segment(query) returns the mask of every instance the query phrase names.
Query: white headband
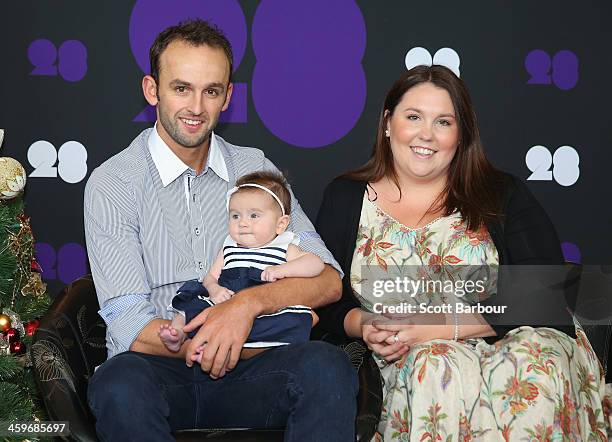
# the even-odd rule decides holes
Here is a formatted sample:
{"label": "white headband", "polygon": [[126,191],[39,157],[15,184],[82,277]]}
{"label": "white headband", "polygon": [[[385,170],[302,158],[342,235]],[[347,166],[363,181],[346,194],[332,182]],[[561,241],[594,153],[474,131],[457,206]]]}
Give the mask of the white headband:
{"label": "white headband", "polygon": [[231,196],[241,188],[248,187],[254,187],[262,190],[266,192],[272,196],[280,206],[283,216],[286,214],[284,206],[278,196],[273,192],[269,189],[261,185],[253,183],[246,183],[239,186],[234,187],[227,192],[227,201],[226,205],[229,212],[229,203]]}

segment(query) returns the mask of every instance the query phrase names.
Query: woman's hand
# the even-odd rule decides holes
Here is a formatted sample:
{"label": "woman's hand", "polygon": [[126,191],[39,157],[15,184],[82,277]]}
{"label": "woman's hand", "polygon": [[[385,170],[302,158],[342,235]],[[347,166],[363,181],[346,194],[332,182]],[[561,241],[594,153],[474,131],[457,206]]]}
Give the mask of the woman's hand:
{"label": "woman's hand", "polygon": [[369,333],[378,338],[385,336],[384,342],[378,342],[378,348],[381,348],[382,353],[377,351],[387,362],[392,362],[400,358],[414,345],[437,339],[450,339],[454,330],[452,326],[444,325],[444,315],[435,315],[431,314],[423,315],[416,314],[407,316],[394,316],[386,318],[378,317],[372,320],[371,325],[375,330]]}
{"label": "woman's hand", "polygon": [[[389,331],[380,330],[371,324],[363,324],[362,327],[362,337],[368,348],[378,353],[378,349],[379,349],[385,345],[388,339],[391,339],[395,332]],[[388,344],[394,344],[393,340]]]}
{"label": "woman's hand", "polygon": [[391,331],[382,330],[375,325],[376,319],[380,317],[364,311],[360,311],[361,324],[361,336],[364,341],[370,350],[384,358],[388,362],[393,362],[399,359],[408,351],[410,347],[399,341],[394,339],[395,332]]}
{"label": "woman's hand", "polygon": [[379,355],[390,363],[399,359],[410,350],[410,346],[394,339],[395,331],[383,330],[376,326],[375,322],[388,323],[389,321],[377,315],[365,311],[359,308],[354,308],[348,312],[345,318],[344,325],[346,331],[349,336],[362,338],[370,350]]}
{"label": "woman's hand", "polygon": [[363,339],[369,349],[378,354],[388,362],[393,362],[399,359],[409,350],[410,347],[399,341],[395,341],[393,338],[395,333],[391,331],[380,330],[374,325],[366,324],[362,326],[362,331]]}
{"label": "woman's hand", "polygon": [[451,333],[453,333],[452,326],[442,325],[390,324],[374,324],[378,330],[392,333],[391,337],[386,339],[385,343],[390,344],[396,341],[396,339],[393,335],[397,335],[397,340],[405,345],[412,346],[436,339],[452,339]]}

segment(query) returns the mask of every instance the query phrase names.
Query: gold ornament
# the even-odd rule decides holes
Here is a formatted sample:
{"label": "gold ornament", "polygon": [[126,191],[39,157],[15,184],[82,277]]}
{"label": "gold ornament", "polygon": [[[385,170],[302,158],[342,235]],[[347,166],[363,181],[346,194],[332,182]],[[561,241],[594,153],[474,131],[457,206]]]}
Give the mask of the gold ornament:
{"label": "gold ornament", "polygon": [[44,295],[46,291],[46,284],[42,281],[40,273],[35,272],[31,272],[27,283],[22,287],[21,292],[23,296],[28,296],[32,295],[38,297]]}
{"label": "gold ornament", "polygon": [[12,323],[11,319],[7,314],[1,313],[0,314],[0,333],[4,333],[8,331],[12,327]]}
{"label": "gold ornament", "polygon": [[[22,165],[15,159],[8,157],[0,157],[0,200],[7,200],[15,197],[24,189],[26,181],[26,174]],[[0,128],[0,145],[1,147],[4,137],[4,130]]]}
{"label": "gold ornament", "polygon": [[0,157],[0,199],[5,200],[11,199],[17,196],[24,189],[26,181],[26,174],[22,165],[15,159],[8,157]]}
{"label": "gold ornament", "polygon": [[21,337],[25,335],[25,329],[21,320],[20,316],[15,312],[5,307],[4,309],[3,307],[3,314],[7,315],[8,316],[11,323],[11,327],[16,329],[19,333]]}

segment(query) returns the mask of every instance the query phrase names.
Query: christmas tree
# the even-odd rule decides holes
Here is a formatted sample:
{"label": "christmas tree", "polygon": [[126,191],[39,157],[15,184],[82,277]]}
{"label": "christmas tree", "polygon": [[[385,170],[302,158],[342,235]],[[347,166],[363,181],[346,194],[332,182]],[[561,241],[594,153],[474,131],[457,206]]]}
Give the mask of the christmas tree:
{"label": "christmas tree", "polygon": [[[9,157],[0,157],[0,402],[0,422],[44,420],[44,411],[38,397],[28,350],[32,340],[32,336],[38,325],[38,319],[46,312],[50,305],[50,301],[40,275],[40,268],[34,257],[34,241],[29,221],[24,211],[23,191],[26,179],[25,171],[19,162]],[[4,137],[4,132],[0,128],[0,148]]]}

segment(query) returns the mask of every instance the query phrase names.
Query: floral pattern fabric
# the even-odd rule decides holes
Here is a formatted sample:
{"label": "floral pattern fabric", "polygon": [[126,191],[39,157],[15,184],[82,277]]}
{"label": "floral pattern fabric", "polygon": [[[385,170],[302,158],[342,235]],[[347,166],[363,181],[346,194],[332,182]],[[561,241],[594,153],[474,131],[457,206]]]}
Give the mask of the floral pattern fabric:
{"label": "floral pattern fabric", "polygon": [[[383,409],[375,441],[534,441],[607,441],[610,427],[610,403],[612,388],[605,385],[602,369],[584,333],[577,326],[577,340],[555,329],[523,326],[511,331],[495,345],[489,345],[481,338],[455,342],[440,339],[413,346],[399,361],[388,363],[374,353],[383,381]],[[485,228],[474,232],[467,229],[459,213],[438,219],[420,229],[410,229],[386,214],[367,198],[365,194],[351,270],[351,284],[364,309],[372,311],[372,305],[381,301],[368,290],[364,269],[373,266],[392,277],[407,266],[419,278],[445,273],[453,278],[453,266],[480,265],[485,269],[498,265],[497,251]],[[487,275],[493,285],[496,275]]]}

